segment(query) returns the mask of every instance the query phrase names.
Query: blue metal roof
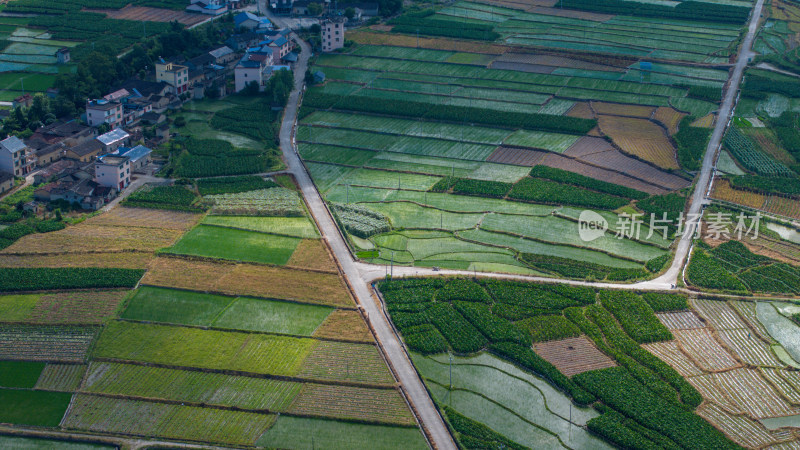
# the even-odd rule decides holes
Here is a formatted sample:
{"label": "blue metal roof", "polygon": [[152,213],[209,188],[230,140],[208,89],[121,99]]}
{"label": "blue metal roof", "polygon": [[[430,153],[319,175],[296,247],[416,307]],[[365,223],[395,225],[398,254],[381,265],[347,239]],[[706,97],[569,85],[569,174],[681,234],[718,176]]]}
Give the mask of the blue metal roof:
{"label": "blue metal roof", "polygon": [[141,145],[136,145],[138,146],[125,150],[124,152],[120,148],[120,155],[127,156],[130,160],[135,162],[151,153],[152,150],[148,148]]}

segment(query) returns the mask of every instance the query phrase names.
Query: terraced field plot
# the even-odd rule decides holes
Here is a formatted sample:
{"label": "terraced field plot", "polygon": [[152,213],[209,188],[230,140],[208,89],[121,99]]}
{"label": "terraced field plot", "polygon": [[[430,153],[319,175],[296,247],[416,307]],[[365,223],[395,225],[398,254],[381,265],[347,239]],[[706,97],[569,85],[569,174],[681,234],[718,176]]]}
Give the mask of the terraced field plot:
{"label": "terraced field plot", "polygon": [[0,324],[0,359],[11,360],[25,360],[59,362],[83,362],[91,344],[98,331],[97,327],[51,326],[19,325]]}
{"label": "terraced field plot", "polygon": [[169,251],[176,254],[191,255],[242,261],[275,264],[281,265],[286,264],[301,240],[297,238],[205,225],[199,225],[184,236],[181,240],[171,247]]}
{"label": "terraced field plot", "polygon": [[139,289],[130,301],[125,311],[121,314],[122,318],[133,320],[172,323],[191,325],[210,326],[221,328],[280,333],[298,335],[311,335],[330,313],[332,309],[328,307],[241,297],[237,298],[146,286]]}
{"label": "terraced field plot", "polygon": [[113,291],[87,292],[82,291],[78,292],[65,292],[50,294],[32,294],[24,296],[0,296],[0,305],[5,304],[10,313],[3,316],[3,320],[43,324],[98,324],[113,316],[129,291]]}
{"label": "terraced field plot", "polygon": [[612,359],[601,352],[592,344],[590,340],[584,337],[579,337],[562,340],[534,344],[534,350],[546,360],[550,362],[564,374],[569,376],[588,371],[617,366]]}

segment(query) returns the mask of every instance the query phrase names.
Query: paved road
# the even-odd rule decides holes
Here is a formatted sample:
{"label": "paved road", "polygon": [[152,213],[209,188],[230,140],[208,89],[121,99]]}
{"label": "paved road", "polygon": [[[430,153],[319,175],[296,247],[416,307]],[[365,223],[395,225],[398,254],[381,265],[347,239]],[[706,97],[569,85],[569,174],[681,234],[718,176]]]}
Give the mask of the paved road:
{"label": "paved road", "polygon": [[[711,186],[718,150],[725,132],[730,121],[738,94],[744,71],[752,54],[752,46],[763,7],[764,0],[757,0],[742,47],[732,74],[729,81],[722,106],[717,117],[717,122],[706,151],[700,175],[696,183],[691,205],[687,217],[700,217],[696,214],[702,214],[704,208],[703,203]],[[688,228],[683,238],[679,241],[673,263],[665,274],[647,284],[676,284],[684,265],[688,260],[693,241],[692,237],[697,228],[696,223]]]}
{"label": "paved road", "polygon": [[[454,449],[455,445],[448,431],[402,345],[371,291],[370,283],[385,276],[386,267],[367,264],[354,260],[345,241],[300,159],[293,141],[293,135],[303,80],[311,50],[308,45],[295,37],[303,51],[295,68],[296,89],[291,93],[285,112],[280,132],[281,147],[289,172],[295,176],[304,197],[324,239],[328,241],[352,288],[357,301],[364,310],[388,359],[414,408],[423,426],[428,432],[434,446],[440,449]],[[698,214],[702,212],[706,194],[710,187],[718,149],[732,113],[744,70],[747,64],[764,0],[758,0],[739,56],[730,79],[723,103],[718,116],[718,121],[707,149],[690,208],[689,214]],[[673,264],[664,275],[654,280],[628,285],[605,283],[596,283],[529,276],[481,273],[480,276],[586,285],[603,288],[659,290],[668,289],[677,283],[678,278],[691,249],[694,226],[679,242]],[[435,271],[431,269],[412,267],[394,267],[393,272],[395,277],[422,275],[473,275],[473,272],[449,270]],[[280,18],[270,17],[279,27],[282,22]]]}
{"label": "paved road", "polygon": [[[296,88],[291,94],[285,111],[280,133],[281,147],[290,173],[294,175],[323,237],[327,240],[352,287],[357,301],[364,310],[369,321],[373,328],[386,356],[393,368],[410,402],[413,406],[422,425],[428,432],[434,446],[439,449],[447,450],[456,448],[451,436],[397,336],[372,295],[371,288],[359,271],[359,267],[352,258],[348,248],[320,195],[295,150],[292,139],[297,112],[300,90]],[[303,48],[295,69],[295,85],[301,88],[311,50],[307,43],[297,40]]]}

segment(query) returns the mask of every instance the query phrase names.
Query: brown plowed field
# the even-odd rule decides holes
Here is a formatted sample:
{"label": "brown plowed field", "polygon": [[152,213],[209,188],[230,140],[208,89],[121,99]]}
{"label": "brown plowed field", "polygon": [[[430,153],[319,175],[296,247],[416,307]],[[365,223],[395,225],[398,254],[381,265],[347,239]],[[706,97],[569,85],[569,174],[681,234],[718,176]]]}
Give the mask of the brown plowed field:
{"label": "brown plowed field", "polygon": [[385,45],[444,50],[473,53],[478,53],[500,55],[507,51],[507,47],[502,45],[478,43],[473,41],[466,41],[443,38],[429,38],[406,35],[383,33],[362,30],[347,34],[347,38],[361,44],[376,45]]}
{"label": "brown plowed field", "polygon": [[[658,169],[650,165],[632,158],[615,149],[606,152],[590,154],[579,159],[601,167],[613,169],[624,173],[631,176],[665,188],[671,190],[676,190],[688,187],[691,183],[690,181]],[[569,156],[569,149],[565,154]]]}
{"label": "brown plowed field", "polygon": [[714,372],[740,367],[741,365],[713,336],[711,332],[707,328],[702,329],[680,330],[672,331],[680,348],[691,357],[698,366],[705,371]]}
{"label": "brown plowed field", "polygon": [[800,201],[776,196],[767,196],[760,194],[747,191],[734,189],[726,179],[716,179],[714,185],[711,197],[717,199],[741,205],[792,218],[800,219]]}
{"label": "brown plowed field", "polygon": [[662,128],[648,120],[635,118],[603,116],[598,117],[599,125],[603,133],[610,137],[623,151],[665,169],[679,169],[675,150]]}
{"label": "brown plowed field", "polygon": [[539,343],[534,344],[534,351],[546,360],[552,364],[565,375],[570,376],[583,372],[616,366],[616,363],[607,356],[598,350],[590,340],[584,336],[574,338],[570,338],[562,340]]}
{"label": "brown plowed field", "polygon": [[486,161],[527,166],[543,165],[576,173],[593,178],[628,187],[652,194],[665,194],[667,190],[621,174],[613,171],[586,164],[577,160],[552,153],[522,149],[500,147]]}
{"label": "brown plowed field", "polygon": [[167,9],[133,6],[130,5],[118,10],[88,10],[93,12],[97,12],[105,14],[110,18],[116,19],[138,21],[165,22],[169,22],[176,21],[187,26],[191,26],[209,18],[208,16]]}
{"label": "brown plowed field", "polygon": [[687,115],[669,107],[658,107],[656,110],[652,118],[662,124],[667,128],[670,135],[673,135],[678,132],[679,125],[680,121]]}
{"label": "brown plowed field", "polygon": [[650,118],[655,111],[655,108],[650,106],[632,105],[615,103],[599,102],[594,101],[590,103],[592,108],[597,114],[604,115],[609,115],[642,118]]}
{"label": "brown plowed field", "polygon": [[711,113],[698,119],[691,123],[690,125],[694,127],[711,128],[714,126],[715,118],[715,114]]}
{"label": "brown plowed field", "polygon": [[595,115],[590,106],[588,102],[579,102],[574,105],[565,115],[571,117],[581,118],[588,119],[594,119]]}
{"label": "brown plowed field", "polygon": [[622,70],[612,66],[604,65],[566,57],[523,52],[508,52],[496,59],[496,61],[514,63],[549,66],[554,69],[559,68],[570,68],[587,70],[610,71],[622,72]]}

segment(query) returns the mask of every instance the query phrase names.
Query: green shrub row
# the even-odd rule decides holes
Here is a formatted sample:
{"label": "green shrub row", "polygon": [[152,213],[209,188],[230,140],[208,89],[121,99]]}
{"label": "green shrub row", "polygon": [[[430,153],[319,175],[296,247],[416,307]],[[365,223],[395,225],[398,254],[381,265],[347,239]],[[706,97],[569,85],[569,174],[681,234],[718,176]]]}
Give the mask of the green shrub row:
{"label": "green shrub row", "polygon": [[135,269],[101,268],[0,268],[0,291],[23,291],[69,289],[134,287],[144,274],[145,270]]}
{"label": "green shrub row", "polygon": [[625,197],[638,200],[648,197],[649,194],[630,188],[612,183],[607,182],[564,170],[541,165],[537,165],[530,171],[530,176],[536,178],[548,179],[554,181],[586,188],[596,191],[621,197]]}
{"label": "green shrub row", "polygon": [[735,449],[739,447],[729,440],[720,432],[703,419],[680,406],[664,400],[656,395],[630,375],[623,367],[605,369],[586,372],[574,376],[573,380],[585,389],[593,394],[609,406],[646,427],[665,435],[684,448],[700,449]]}
{"label": "green shrub row", "polygon": [[753,253],[739,241],[735,240],[730,240],[709,251],[711,255],[724,264],[726,268],[731,269],[736,272],[746,268],[753,267],[762,264],[772,262],[771,258],[766,257],[761,255],[757,255]]}
{"label": "green shrub row", "polygon": [[456,353],[473,353],[482,349],[488,342],[485,336],[450,305],[445,303],[437,303],[424,312],[427,316],[429,320],[441,333]]}
{"label": "green shrub row", "polygon": [[626,426],[624,422],[624,416],[612,410],[592,419],[587,422],[587,427],[591,432],[600,436],[622,448],[641,450],[661,450],[663,446],[658,445],[639,433]]}
{"label": "green shrub row", "polygon": [[688,301],[686,296],[678,294],[670,294],[649,292],[642,294],[642,298],[650,305],[654,312],[661,312],[685,310],[688,309]]}
{"label": "green shrub row", "polygon": [[693,253],[686,274],[687,281],[692,285],[703,288],[741,292],[746,292],[747,288],[744,284],[727,270],[720,262],[704,251],[700,249],[696,249]]}
{"label": "green shrub row", "polygon": [[530,337],[533,342],[542,342],[580,336],[582,333],[574,324],[561,315],[539,315],[516,322],[516,325],[530,334]]}
{"label": "green shrub row", "polygon": [[435,293],[436,301],[444,302],[461,301],[477,302],[488,303],[492,300],[486,290],[479,284],[467,279],[457,278],[449,280]]}
{"label": "green shrub row", "polygon": [[494,315],[489,305],[479,303],[455,301],[453,305],[467,320],[493,342],[499,342],[508,341],[518,343],[522,345],[531,345],[531,339],[526,332],[507,321]]}
{"label": "green shrub row", "polygon": [[198,190],[201,195],[213,195],[229,193],[238,193],[268,188],[277,187],[277,183],[259,176],[239,176],[233,177],[210,178],[197,180],[197,184]]}
{"label": "green shrub row", "polygon": [[686,202],[686,197],[676,192],[657,196],[652,196],[637,202],[637,207],[647,215],[643,219],[646,223],[650,224],[650,218],[653,217],[657,220],[663,220],[665,212],[667,221],[666,226],[673,232],[677,227],[680,217],[684,210]]}
{"label": "green shrub row", "polygon": [[695,171],[699,170],[709,142],[712,130],[700,127],[692,127],[691,124],[695,118],[693,117],[684,117],[679,124],[679,130],[673,137],[677,144],[678,149],[677,153],[680,164],[685,169],[689,171]]}
{"label": "green shrub row", "polygon": [[583,135],[587,133],[598,124],[596,120],[531,113],[506,112],[480,108],[445,105],[436,105],[427,103],[354,96],[343,96],[323,93],[320,89],[311,89],[304,95],[303,105],[324,109],[332,108],[351,111],[378,113],[399,116],[465,123],[477,123],[505,127],[558,132]]}
{"label": "green shrub row", "polygon": [[626,291],[609,291],[600,291],[600,303],[616,317],[626,333],[638,343],[648,343],[669,340],[673,339],[672,333],[660,322],[647,302],[635,293]]}
{"label": "green shrub row", "polygon": [[596,295],[594,289],[578,286],[569,286],[561,284],[537,284],[521,282],[482,279],[480,281],[498,302],[511,305],[516,305],[528,308],[551,309],[560,310],[572,306],[586,305],[594,303]]}
{"label": "green shrub row", "polygon": [[613,14],[618,14],[649,17],[655,17],[661,19],[671,19],[742,24],[746,21],[750,13],[750,9],[746,7],[732,6],[720,4],[714,4],[692,0],[680,2],[675,6],[667,6],[658,4],[621,0],[563,0],[563,8],[575,9]]}
{"label": "green shrub row", "polygon": [[192,206],[197,198],[194,193],[183,186],[175,185],[170,186],[146,186],[133,193],[123,201],[123,205],[131,207],[137,207],[157,209],[169,209],[187,211],[202,211],[202,208]]}
{"label": "green shrub row", "polygon": [[520,256],[521,260],[534,269],[544,272],[568,278],[608,280],[611,281],[625,281],[643,278],[649,274],[643,269],[628,269],[614,268],[592,263],[554,256],[523,253]]}
{"label": "green shrub row", "polygon": [[661,271],[671,259],[672,255],[670,253],[654,258],[648,261],[645,265],[646,269],[652,273],[657,273]]}
{"label": "green shrub row", "polygon": [[624,198],[591,191],[581,188],[548,180],[536,178],[524,178],[515,184],[508,197],[512,199],[540,203],[578,206],[610,210],[619,208],[628,204],[629,200]]}
{"label": "green shrub row", "polygon": [[240,134],[265,143],[274,143],[276,138],[277,132],[279,126],[276,121],[278,113],[272,110],[268,102],[260,101],[249,105],[242,105],[217,111],[211,119],[209,123],[213,128]]}

